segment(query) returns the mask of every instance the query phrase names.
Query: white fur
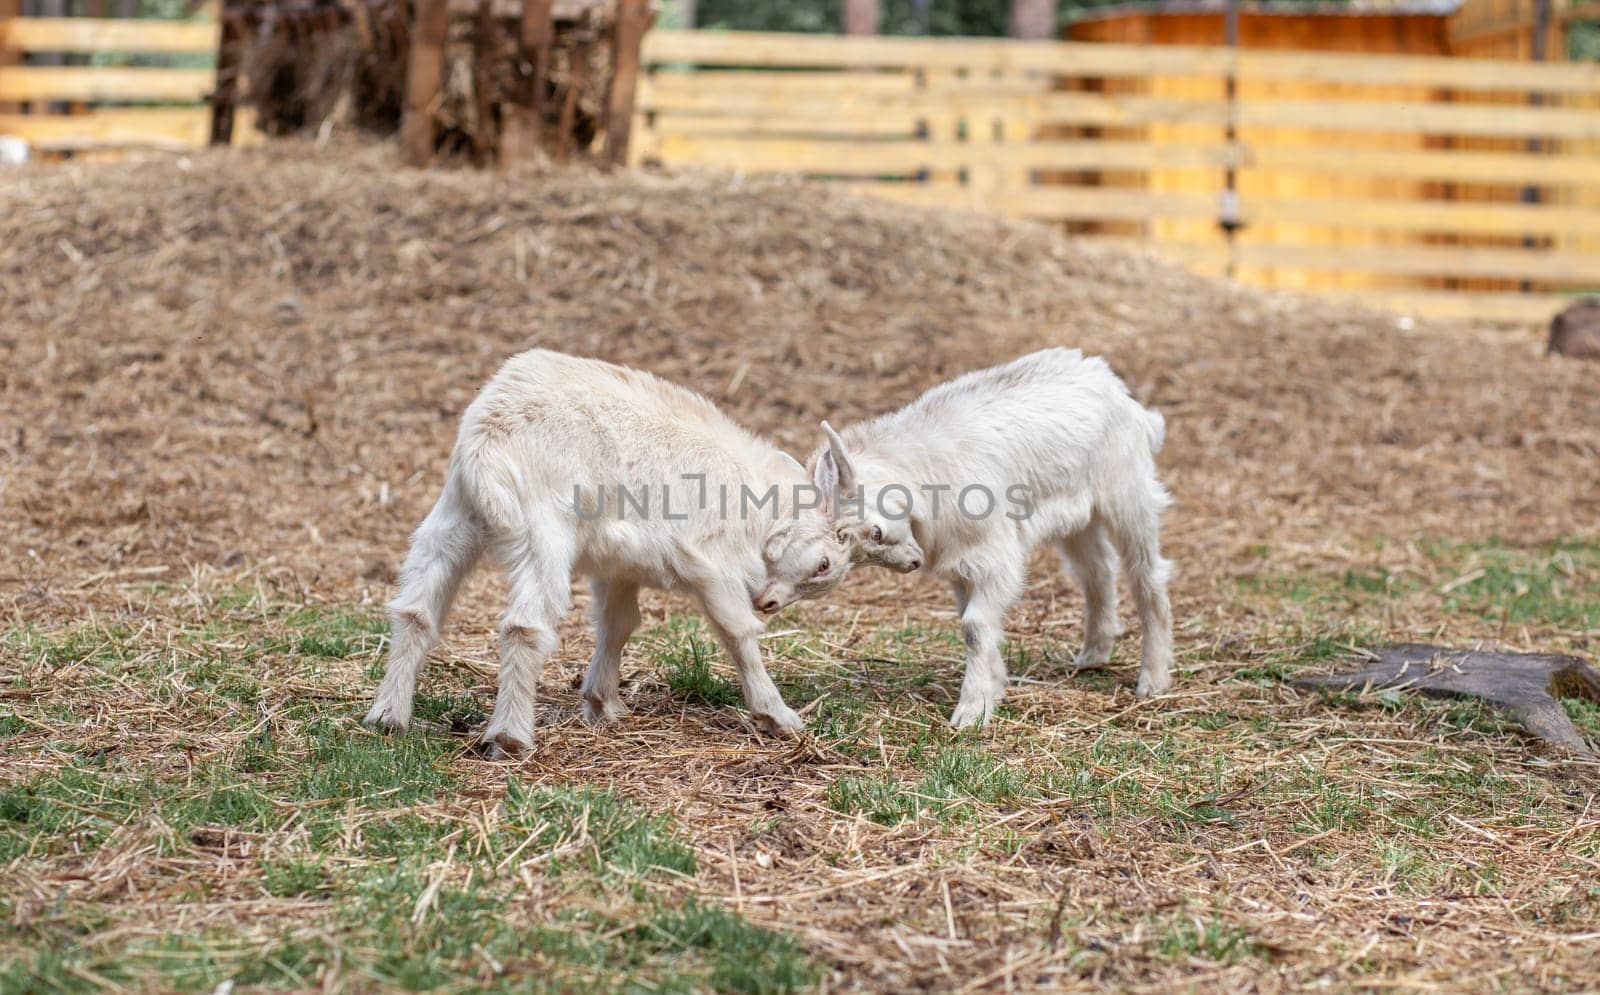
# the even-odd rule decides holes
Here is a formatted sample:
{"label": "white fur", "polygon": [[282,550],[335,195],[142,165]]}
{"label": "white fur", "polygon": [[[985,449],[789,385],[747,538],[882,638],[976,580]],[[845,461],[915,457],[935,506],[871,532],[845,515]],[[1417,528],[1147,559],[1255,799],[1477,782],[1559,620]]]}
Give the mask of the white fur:
{"label": "white fur", "polygon": [[[620,651],[639,621],[637,593],[641,586],[685,589],[697,598],[737,667],[751,716],[768,732],[793,732],[803,727],[765,671],[756,641],[764,626],[758,614],[833,589],[849,567],[848,553],[822,511],[793,512],[793,488],[810,484],[802,466],[736,425],[704,398],[653,376],[598,361],[535,350],[512,358],[483,389],[463,417],[443,493],[414,535],[391,606],[392,641],[386,674],[366,721],[392,729],[408,726],[418,673],[440,630],[461,581],[485,551],[502,564],[511,584],[510,602],[500,628],[500,684],[494,712],[479,737],[494,752],[525,752],[532,744],[537,683],[543,662],[557,645],[557,624],[570,608],[570,578],[577,572],[591,578],[597,641],[582,687],[584,718],[601,723],[627,712],[618,694]],[[614,503],[616,486],[649,487],[650,514],[618,517],[613,503],[595,517],[592,501],[603,488]],[[742,484],[759,493],[778,484],[780,507],[740,516],[736,502],[724,515],[718,488],[731,488],[735,502]],[[707,500],[701,504],[698,482],[682,480],[683,474],[704,474]],[[669,487],[671,520],[662,513],[661,485]]]}
{"label": "white fur", "polygon": [[[920,559],[953,586],[967,649],[966,673],[952,723],[959,728],[987,722],[1008,678],[1000,651],[1003,617],[1023,589],[1030,553],[1042,543],[1057,543],[1086,596],[1085,646],[1075,663],[1082,668],[1107,663],[1118,628],[1114,591],[1119,558],[1138,606],[1144,630],[1141,668],[1136,693],[1143,698],[1170,688],[1171,624],[1167,587],[1170,565],[1159,552],[1160,517],[1171,499],[1157,478],[1153,458],[1164,440],[1164,420],[1138,404],[1105,361],[1057,347],[939,385],[905,408],[834,434],[824,423],[827,440],[810,460],[815,481],[827,490],[839,483],[847,501],[858,482],[864,491],[860,515],[846,502],[841,517],[856,560],[904,569]],[[997,496],[997,511],[986,517],[961,515],[949,503],[968,485],[981,485]],[[910,488],[914,497],[907,521],[879,512],[879,496],[893,483]],[[1035,511],[1023,521],[1020,504],[1007,501],[1009,487],[1026,486]],[[948,485],[936,515],[923,485]],[[985,503],[976,491],[968,505],[975,514]]]}

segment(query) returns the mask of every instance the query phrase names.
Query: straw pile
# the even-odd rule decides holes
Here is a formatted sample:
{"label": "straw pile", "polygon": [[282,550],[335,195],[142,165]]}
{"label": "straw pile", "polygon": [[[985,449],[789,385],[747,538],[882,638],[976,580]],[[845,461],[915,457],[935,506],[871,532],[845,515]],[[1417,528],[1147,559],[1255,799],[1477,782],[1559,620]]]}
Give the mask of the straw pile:
{"label": "straw pile", "polygon": [[[880,825],[831,810],[824,792],[852,766],[821,741],[796,748],[743,737],[724,711],[684,711],[644,675],[634,717],[615,735],[577,725],[575,679],[590,646],[576,611],[541,693],[541,747],[524,778],[612,784],[688,826],[704,868],[692,885],[798,937],[842,985],[874,990],[1191,985],[1228,991],[1375,984],[1460,987],[1491,972],[1502,986],[1597,983],[1592,957],[1558,937],[1594,928],[1594,893],[1572,861],[1595,864],[1594,771],[1559,767],[1509,734],[1482,735],[1381,708],[1343,717],[1287,689],[1228,681],[1235,670],[1305,636],[1291,625],[1302,604],[1246,598],[1239,584],[1264,573],[1332,575],[1376,565],[1440,585],[1415,537],[1550,541],[1600,522],[1600,395],[1585,365],[1543,358],[1532,334],[1406,322],[1358,306],[1252,292],[1031,226],[883,204],[794,183],[689,175],[397,171],[391,150],[279,143],[262,150],[20,173],[0,200],[1,608],[13,623],[50,629],[97,615],[161,639],[179,622],[225,615],[214,592],[258,586],[292,601],[372,606],[384,599],[407,536],[437,494],[459,413],[506,355],[538,345],[626,362],[694,387],[801,455],[815,443],[818,418],[840,423],[895,406],[951,375],[1053,343],[1103,354],[1169,422],[1162,472],[1178,498],[1167,527],[1182,670],[1175,699],[1139,708],[1114,684],[1082,685],[1057,670],[1017,689],[991,748],[1023,766],[1125,746],[1124,760],[1094,760],[1083,776],[1151,796],[1168,790],[1246,813],[1244,824],[1095,815],[1061,800],[977,808],[983,829]],[[1310,771],[1377,797],[1430,762],[1461,773],[1447,797],[1471,797],[1485,751],[1496,756],[1495,784],[1537,801],[1553,823],[1475,822],[1412,841],[1441,872],[1416,894],[1361,869],[1411,822],[1316,821],[1321,796],[1271,794]],[[209,895],[209,920],[252,933],[319,921],[315,904],[251,905],[250,867],[194,885],[210,862],[136,856],[108,857],[13,865],[44,890],[92,888],[128,927],[183,924],[194,893]],[[947,594],[929,581],[862,571],[830,602],[799,613],[825,635],[789,667],[873,686],[862,634],[898,622],[949,627]],[[1593,651],[1600,634],[1401,606],[1380,625],[1399,634]],[[182,756],[211,719],[122,689],[73,735],[103,736],[118,716],[147,716],[120,749]],[[1186,908],[1253,937],[1251,957],[1163,955],[1140,915]],[[1042,556],[1011,630],[1020,641],[1076,640],[1077,597]],[[465,593],[445,667],[489,683],[499,582],[481,577]],[[357,662],[286,684],[354,712],[370,685]],[[505,772],[463,757],[454,764],[475,787],[444,807],[466,820],[501,790]],[[947,709],[959,677],[948,646],[928,648],[933,676],[924,729]],[[882,727],[872,769],[904,770],[913,729]],[[1139,765],[1157,745],[1194,773],[1181,788]],[[654,594],[645,603],[651,621],[685,604]],[[770,814],[782,827],[755,840],[751,821]],[[1282,730],[1249,739],[1254,720]],[[535,896],[516,915],[544,915]]]}

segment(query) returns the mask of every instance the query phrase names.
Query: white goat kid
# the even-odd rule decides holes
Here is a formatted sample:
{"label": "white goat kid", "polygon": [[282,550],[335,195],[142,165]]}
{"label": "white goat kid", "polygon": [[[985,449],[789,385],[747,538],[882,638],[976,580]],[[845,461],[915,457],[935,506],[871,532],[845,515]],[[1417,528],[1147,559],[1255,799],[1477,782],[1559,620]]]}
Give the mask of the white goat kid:
{"label": "white goat kid", "polygon": [[958,728],[987,723],[1006,686],[1007,672],[1000,652],[1003,618],[1023,589],[1030,553],[1041,543],[1057,543],[1085,593],[1085,645],[1075,662],[1080,668],[1106,663],[1118,631],[1115,597],[1119,555],[1143,623],[1143,646],[1137,696],[1150,697],[1170,688],[1171,624],[1167,585],[1171,567],[1159,551],[1160,518],[1171,499],[1157,478],[1153,458],[1165,436],[1162,416],[1139,405],[1105,361],[1058,347],[936,386],[904,409],[836,432],[824,421],[825,441],[808,463],[819,488],[839,502],[838,516],[855,560],[909,571],[923,560],[954,587],[966,648],[966,672],[951,723]]}
{"label": "white goat kid", "polygon": [[485,550],[504,566],[510,582],[510,603],[500,627],[499,689],[493,713],[478,738],[497,756],[531,749],[537,684],[544,661],[557,645],[557,625],[569,609],[572,574],[590,576],[597,646],[582,685],[583,715],[590,722],[608,722],[627,712],[618,694],[621,648],[639,623],[639,587],[684,588],[697,598],[738,671],[749,713],[765,731],[784,734],[803,728],[763,667],[756,638],[764,629],[760,614],[772,615],[793,601],[822,595],[836,586],[850,567],[848,552],[823,510],[805,507],[811,483],[800,464],[734,424],[705,398],[653,376],[603,362],[536,350],[512,358],[488,383],[463,416],[443,493],[413,537],[391,608],[392,638],[386,673],[366,722],[401,731],[410,721],[416,681],[462,580]]}

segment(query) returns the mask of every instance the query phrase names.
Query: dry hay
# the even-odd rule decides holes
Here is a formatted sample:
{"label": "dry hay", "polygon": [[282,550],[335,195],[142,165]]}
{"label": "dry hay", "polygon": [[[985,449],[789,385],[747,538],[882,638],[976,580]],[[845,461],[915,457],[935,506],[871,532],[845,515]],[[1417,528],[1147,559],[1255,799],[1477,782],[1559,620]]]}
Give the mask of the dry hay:
{"label": "dry hay", "polygon": [[[911,637],[933,683],[874,720],[870,763],[820,736],[792,746],[747,736],[729,711],[675,705],[630,648],[635,715],[612,734],[582,728],[572,684],[590,647],[577,612],[546,678],[539,748],[523,779],[606,784],[678,819],[700,858],[691,889],[795,934],[828,969],[828,986],[883,990],[1124,986],[1278,990],[1318,984],[1595,986],[1595,768],[1548,755],[1503,730],[1452,726],[1422,705],[1341,712],[1292,690],[1236,674],[1348,632],[1262,581],[1369,571],[1421,582],[1417,596],[1348,603],[1366,632],[1594,653],[1600,633],[1583,625],[1444,611],[1434,593],[1490,562],[1478,546],[1441,566],[1428,544],[1507,538],[1517,549],[1596,532],[1600,402],[1590,370],[1542,357],[1533,335],[1423,323],[1412,329],[1360,307],[1251,292],[1024,225],[882,204],[796,184],[689,175],[396,171],[387,150],[277,145],[261,151],[19,173],[0,199],[0,388],[5,408],[0,600],[13,627],[123,626],[156,648],[230,611],[266,632],[294,623],[230,605],[228,591],[261,592],[251,604],[373,605],[383,600],[406,537],[437,493],[458,413],[506,354],[537,345],[596,355],[652,370],[708,393],[745,423],[804,453],[822,416],[839,423],[890,407],[958,372],[1057,342],[1104,354],[1170,426],[1160,465],[1178,500],[1168,522],[1181,667],[1173,698],[1135,705],[1126,665],[1097,683],[1046,665],[1016,688],[986,747],[1028,778],[1068,762],[1105,791],[1109,811],[1059,794],[1022,803],[973,800],[970,820],[878,823],[831,806],[830,785],[877,770],[915,778],[910,741],[935,735],[959,679],[953,649]],[[132,829],[123,846],[9,865],[18,923],[42,914],[56,888],[101,904],[127,931],[199,920],[260,938],[318,915],[317,901],[263,903],[252,865],[207,836],[157,861],[149,838]],[[875,635],[899,625],[949,628],[946,594],[929,582],[861,572],[831,601],[795,613],[806,639],[776,670],[867,691],[895,668]],[[213,755],[243,741],[210,716],[122,681],[111,695],[75,684],[68,666],[40,705],[82,694],[83,723],[46,720],[13,751],[10,782],[53,768],[56,736],[82,736],[177,771],[198,730],[216,729]],[[1541,813],[1534,823],[1433,813],[1442,830],[1420,842],[1389,815],[1321,824],[1306,773],[1403,799],[1419,766],[1451,772],[1463,798],[1488,779]],[[1042,557],[1011,634],[1045,656],[1076,641],[1077,597]],[[482,578],[468,589],[441,666],[486,693],[498,582]],[[282,693],[352,717],[369,690],[368,655],[327,672],[270,671]],[[456,752],[448,764],[468,787],[426,810],[487,821],[507,772]],[[1431,877],[1409,892],[1368,865],[1390,839],[1425,849]],[[1120,808],[1170,791],[1189,813],[1228,809],[1242,824],[1200,815],[1185,824]],[[582,899],[541,878],[531,894],[557,906]],[[1247,956],[1202,938],[1248,935]],[[1595,585],[1594,564],[1580,560],[1570,583]],[[649,619],[684,605],[654,595]]]}

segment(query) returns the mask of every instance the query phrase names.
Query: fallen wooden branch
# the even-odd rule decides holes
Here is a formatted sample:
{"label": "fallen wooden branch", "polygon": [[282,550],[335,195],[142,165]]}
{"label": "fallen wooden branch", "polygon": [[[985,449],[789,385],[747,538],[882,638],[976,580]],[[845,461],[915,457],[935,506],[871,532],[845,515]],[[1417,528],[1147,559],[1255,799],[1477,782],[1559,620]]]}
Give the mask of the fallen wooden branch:
{"label": "fallen wooden branch", "polygon": [[1377,662],[1357,672],[1325,676],[1295,678],[1291,683],[1299,687],[1357,691],[1385,688],[1416,691],[1434,697],[1479,698],[1507,712],[1536,737],[1586,757],[1595,755],[1567,715],[1559,699],[1566,696],[1600,702],[1600,671],[1579,657],[1555,654],[1513,654],[1489,651],[1455,649],[1424,644],[1401,644],[1373,649]]}

